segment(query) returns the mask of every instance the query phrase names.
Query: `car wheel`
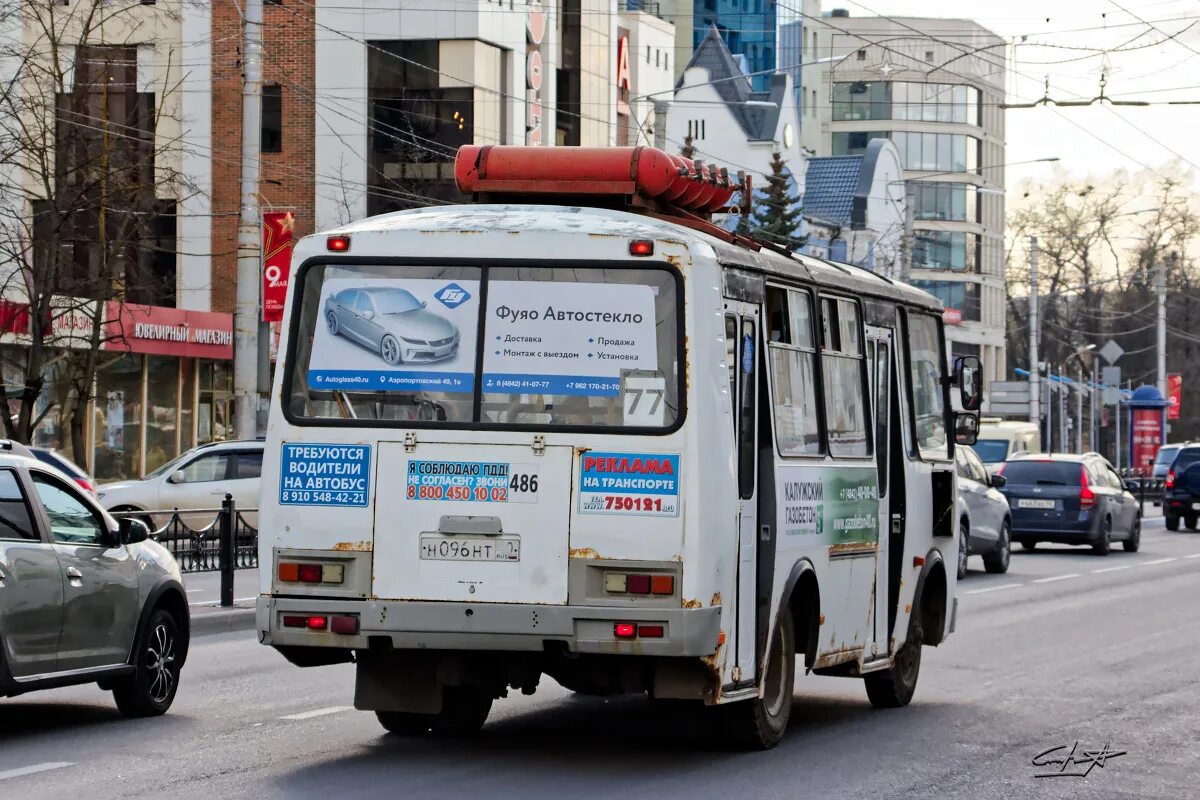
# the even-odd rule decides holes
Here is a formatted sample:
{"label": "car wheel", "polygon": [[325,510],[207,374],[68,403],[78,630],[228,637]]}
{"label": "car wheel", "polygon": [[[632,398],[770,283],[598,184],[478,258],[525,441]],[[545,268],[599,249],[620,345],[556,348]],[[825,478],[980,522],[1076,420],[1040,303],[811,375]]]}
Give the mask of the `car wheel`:
{"label": "car wheel", "polygon": [[1005,519],[1000,530],[999,540],[996,547],[992,552],[985,554],[983,558],[986,572],[996,574],[1003,574],[1007,572],[1009,567],[1011,554],[1010,523]]}
{"label": "car wheel", "polygon": [[960,524],[960,538],[957,569],[957,578],[961,580],[967,576],[968,572],[969,542],[969,525],[965,519]]}
{"label": "car wheel", "polygon": [[910,618],[908,638],[895,655],[892,668],[882,673],[868,675],[864,680],[868,697],[872,705],[877,708],[898,708],[908,705],[914,695],[919,675],[923,637],[915,612]]}
{"label": "car wheel", "polygon": [[1129,536],[1123,543],[1123,549],[1127,552],[1137,552],[1140,546],[1141,525],[1142,525],[1141,515],[1137,514],[1131,528]]}
{"label": "car wheel", "polygon": [[1105,517],[1099,539],[1093,545],[1093,552],[1097,555],[1107,556],[1111,549],[1111,537],[1112,523],[1110,517]]}
{"label": "car wheel", "polygon": [[186,648],[173,615],[162,609],[157,609],[151,615],[137,646],[134,675],[113,689],[114,700],[121,713],[128,717],[144,717],[161,715],[169,709],[177,692],[181,665],[180,657]]}
{"label": "car wheel", "polygon": [[1036,549],[1037,543],[1036,541],[1021,541],[1021,548],[1027,551],[1032,551]]}
{"label": "car wheel", "polygon": [[1178,531],[1180,526],[1180,517],[1173,515],[1165,515],[1165,525],[1167,530],[1172,531]]}
{"label": "car wheel", "polygon": [[385,362],[391,365],[396,365],[402,363],[400,347],[397,339],[389,334],[384,336],[380,345],[380,354]]}
{"label": "car wheel", "polygon": [[338,335],[340,328],[339,320],[335,311],[329,310],[326,315],[327,328],[330,335]]}
{"label": "car wheel", "polygon": [[775,746],[784,736],[790,717],[794,692],[795,666],[794,624],[790,607],[783,606],[770,646],[764,679],[763,693],[761,697],[734,702],[717,708],[722,717],[722,729],[727,744],[739,749],[764,750]]}

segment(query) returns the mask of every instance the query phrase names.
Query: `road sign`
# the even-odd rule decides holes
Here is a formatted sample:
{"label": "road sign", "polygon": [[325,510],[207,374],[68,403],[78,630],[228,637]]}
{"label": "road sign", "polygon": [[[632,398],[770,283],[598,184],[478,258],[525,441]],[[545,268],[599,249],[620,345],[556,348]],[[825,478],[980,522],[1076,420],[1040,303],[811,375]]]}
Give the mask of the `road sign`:
{"label": "road sign", "polygon": [[1106,405],[1115,405],[1119,403],[1120,399],[1120,393],[1121,371],[1119,367],[1103,367],[1101,370],[1101,380],[1105,387],[1102,394],[1102,402]]}
{"label": "road sign", "polygon": [[1125,352],[1121,346],[1110,338],[1098,351],[1102,358],[1110,364],[1114,364]]}
{"label": "road sign", "polygon": [[1021,402],[1028,403],[1030,399],[1030,387],[1027,381],[995,381],[989,385],[992,402],[1017,403]]}

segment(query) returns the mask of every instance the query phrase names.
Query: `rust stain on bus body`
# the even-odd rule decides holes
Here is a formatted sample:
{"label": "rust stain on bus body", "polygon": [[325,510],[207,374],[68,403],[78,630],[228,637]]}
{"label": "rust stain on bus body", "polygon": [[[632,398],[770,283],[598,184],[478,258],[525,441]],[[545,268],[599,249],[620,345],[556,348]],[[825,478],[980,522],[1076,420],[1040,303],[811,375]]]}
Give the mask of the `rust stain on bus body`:
{"label": "rust stain on bus body", "polygon": [[569,558],[590,559],[604,559],[596,549],[589,547],[582,547],[580,548],[570,548],[568,553]]}
{"label": "rust stain on bus body", "polygon": [[334,545],[332,549],[335,551],[349,551],[370,552],[373,548],[373,543],[367,539],[367,541],[351,542],[340,542]]}
{"label": "rust stain on bus body", "polygon": [[877,543],[871,542],[851,542],[847,543],[837,544],[831,545],[828,549],[828,554],[831,556],[853,554],[872,554],[876,552],[878,548]]}

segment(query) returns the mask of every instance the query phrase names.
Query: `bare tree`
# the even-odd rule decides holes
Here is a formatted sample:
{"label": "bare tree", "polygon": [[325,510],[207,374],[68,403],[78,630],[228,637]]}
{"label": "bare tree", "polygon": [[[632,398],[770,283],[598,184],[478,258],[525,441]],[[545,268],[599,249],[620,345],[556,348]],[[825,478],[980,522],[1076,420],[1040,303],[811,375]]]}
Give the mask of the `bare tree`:
{"label": "bare tree", "polygon": [[[178,17],[178,1],[154,5],[85,0],[64,4],[42,0],[0,0],[0,160],[4,190],[0,208],[0,293],[9,309],[9,329],[28,341],[9,369],[20,377],[20,386],[0,385],[0,401],[5,401],[4,432],[8,437],[29,443],[38,425],[56,406],[70,434],[74,459],[85,460],[84,423],[107,337],[109,309],[124,302],[149,302],[174,293],[174,269],[159,270],[158,255],[174,260],[174,234],[166,232],[164,222],[173,225],[174,203],[181,181],[170,156],[180,147],[178,137],[163,136],[170,99],[180,88],[164,79],[149,92],[138,91],[138,44],[155,46],[171,60],[175,54],[156,39],[156,32]],[[56,375],[57,397],[46,397],[47,375]]]}

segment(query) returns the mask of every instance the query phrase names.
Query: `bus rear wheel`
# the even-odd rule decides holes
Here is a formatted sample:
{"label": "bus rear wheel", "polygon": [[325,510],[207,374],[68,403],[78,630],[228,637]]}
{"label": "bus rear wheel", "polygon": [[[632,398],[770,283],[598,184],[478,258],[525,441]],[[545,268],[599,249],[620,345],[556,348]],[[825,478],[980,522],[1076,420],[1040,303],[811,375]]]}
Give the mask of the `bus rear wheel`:
{"label": "bus rear wheel", "polygon": [[883,672],[869,675],[864,679],[866,691],[871,704],[877,708],[898,708],[908,705],[913,697],[918,680],[921,660],[922,637],[921,630],[914,618],[910,623],[908,637],[895,656],[892,668]]}
{"label": "bus rear wheel", "polygon": [[420,736],[432,732],[439,735],[455,737],[472,736],[480,731],[489,715],[492,704],[492,697],[478,688],[463,686],[459,687],[444,687],[443,709],[435,714],[425,714],[406,712],[377,711],[376,716],[381,725],[390,733],[397,736]]}
{"label": "bus rear wheel", "polygon": [[765,672],[762,695],[750,700],[734,702],[719,708],[722,715],[722,733],[727,744],[737,749],[752,750],[764,750],[772,748],[782,740],[790,718],[794,688],[796,655],[793,617],[790,607],[784,606],[780,612],[777,627],[772,637]]}

